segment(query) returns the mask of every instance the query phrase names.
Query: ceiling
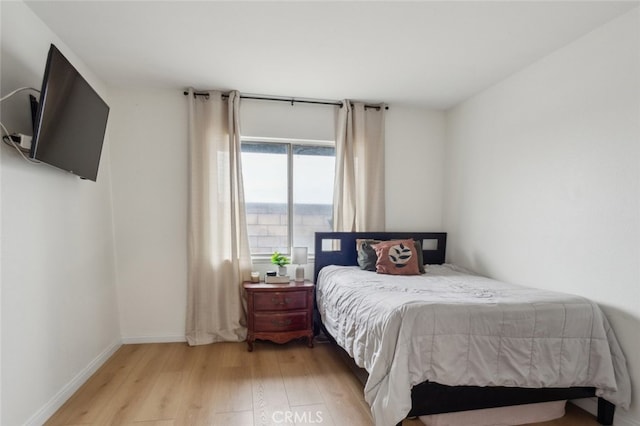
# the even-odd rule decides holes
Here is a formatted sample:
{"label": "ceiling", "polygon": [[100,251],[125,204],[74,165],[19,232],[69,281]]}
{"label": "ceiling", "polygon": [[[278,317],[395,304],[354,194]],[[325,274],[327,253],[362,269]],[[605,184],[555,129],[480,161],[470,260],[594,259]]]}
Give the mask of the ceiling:
{"label": "ceiling", "polygon": [[130,1],[27,1],[28,6],[99,76],[109,85],[117,87],[223,89],[236,89],[248,94],[336,100],[345,98],[373,102],[380,101],[446,109],[496,83],[638,5],[638,1],[565,1],[472,1],[376,2],[354,1],[321,2],[305,1],[294,2]]}

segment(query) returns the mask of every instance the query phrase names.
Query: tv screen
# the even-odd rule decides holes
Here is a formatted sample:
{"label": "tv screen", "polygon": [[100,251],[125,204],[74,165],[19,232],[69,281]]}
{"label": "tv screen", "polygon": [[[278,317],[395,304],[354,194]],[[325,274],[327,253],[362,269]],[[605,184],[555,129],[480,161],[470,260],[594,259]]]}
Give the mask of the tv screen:
{"label": "tv screen", "polygon": [[34,128],[34,137],[31,149],[31,157],[89,180],[96,181],[109,110],[108,106],[88,83],[52,43],[48,54],[38,108]]}

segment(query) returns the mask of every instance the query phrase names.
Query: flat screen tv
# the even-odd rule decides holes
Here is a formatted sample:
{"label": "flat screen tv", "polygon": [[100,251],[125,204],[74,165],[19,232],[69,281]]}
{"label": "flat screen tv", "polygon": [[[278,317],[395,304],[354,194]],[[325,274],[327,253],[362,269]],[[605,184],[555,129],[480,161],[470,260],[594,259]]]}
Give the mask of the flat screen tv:
{"label": "flat screen tv", "polygon": [[92,181],[96,181],[109,111],[109,107],[59,50],[52,43],[48,54],[40,97],[34,122],[34,136],[30,154],[32,158]]}

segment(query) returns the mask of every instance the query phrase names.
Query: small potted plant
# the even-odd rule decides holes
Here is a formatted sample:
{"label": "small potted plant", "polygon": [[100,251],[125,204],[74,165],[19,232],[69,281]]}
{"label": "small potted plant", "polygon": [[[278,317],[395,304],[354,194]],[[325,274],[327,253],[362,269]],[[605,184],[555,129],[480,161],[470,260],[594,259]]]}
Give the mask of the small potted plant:
{"label": "small potted plant", "polygon": [[271,263],[278,266],[279,267],[278,271],[278,275],[283,276],[285,276],[287,271],[286,266],[286,265],[290,263],[290,261],[287,257],[277,251],[272,254],[271,259]]}

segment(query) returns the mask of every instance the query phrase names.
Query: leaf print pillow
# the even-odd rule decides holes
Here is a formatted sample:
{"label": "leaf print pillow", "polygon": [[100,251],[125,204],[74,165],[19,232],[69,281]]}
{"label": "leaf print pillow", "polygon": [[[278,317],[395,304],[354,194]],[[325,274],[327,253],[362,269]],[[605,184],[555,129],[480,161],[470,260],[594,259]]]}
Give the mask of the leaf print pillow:
{"label": "leaf print pillow", "polygon": [[397,240],[382,242],[371,246],[375,249],[377,255],[376,268],[376,273],[396,275],[419,275],[418,258],[413,239]]}

